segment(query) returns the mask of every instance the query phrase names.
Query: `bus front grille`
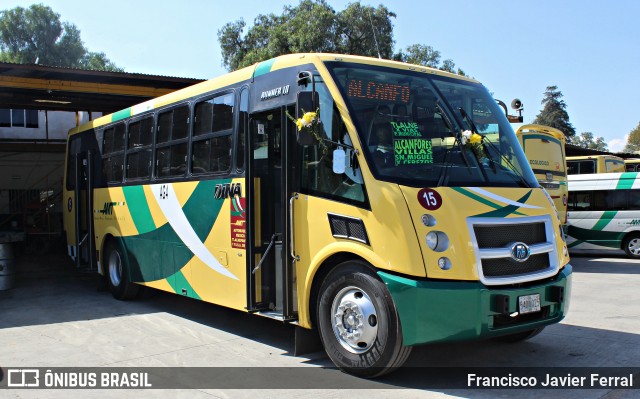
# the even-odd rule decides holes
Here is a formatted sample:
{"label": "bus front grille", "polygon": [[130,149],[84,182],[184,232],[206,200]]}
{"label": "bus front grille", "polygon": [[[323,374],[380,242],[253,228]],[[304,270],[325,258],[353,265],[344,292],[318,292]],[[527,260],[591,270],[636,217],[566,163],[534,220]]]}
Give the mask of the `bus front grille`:
{"label": "bus front grille", "polygon": [[512,242],[522,242],[528,245],[531,245],[547,241],[544,223],[540,222],[539,223],[521,224],[506,224],[498,226],[486,226],[484,225],[474,226],[474,230],[477,240],[479,248],[496,248],[503,247]]}
{"label": "bus front grille", "polygon": [[[511,218],[469,218],[468,222],[476,255],[479,279],[486,285],[500,285],[522,283],[546,278],[556,274],[559,267],[554,231],[550,217],[546,216]],[[521,253],[516,253],[519,248]]]}
{"label": "bus front grille", "polygon": [[503,258],[483,259],[482,262],[483,275],[486,277],[494,277],[518,275],[536,272],[544,270],[549,267],[549,257],[547,253],[543,254],[532,255],[526,262],[518,262],[508,258]]}

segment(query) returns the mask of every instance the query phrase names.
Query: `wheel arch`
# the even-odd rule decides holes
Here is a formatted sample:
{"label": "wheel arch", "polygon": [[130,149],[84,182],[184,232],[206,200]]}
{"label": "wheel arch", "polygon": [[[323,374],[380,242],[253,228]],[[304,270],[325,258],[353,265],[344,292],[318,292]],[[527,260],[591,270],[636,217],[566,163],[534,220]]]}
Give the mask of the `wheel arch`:
{"label": "wheel arch", "polygon": [[309,297],[308,304],[309,325],[314,326],[316,321],[318,301],[321,287],[324,280],[338,265],[347,261],[353,261],[358,260],[367,265],[370,271],[375,274],[376,270],[368,260],[352,252],[339,252],[333,254],[324,260],[316,270],[312,280]]}
{"label": "wheel arch", "polygon": [[628,239],[634,236],[636,236],[640,237],[640,230],[636,229],[632,229],[634,230],[629,230],[625,231],[623,236],[620,242],[620,249],[624,249],[625,244]]}

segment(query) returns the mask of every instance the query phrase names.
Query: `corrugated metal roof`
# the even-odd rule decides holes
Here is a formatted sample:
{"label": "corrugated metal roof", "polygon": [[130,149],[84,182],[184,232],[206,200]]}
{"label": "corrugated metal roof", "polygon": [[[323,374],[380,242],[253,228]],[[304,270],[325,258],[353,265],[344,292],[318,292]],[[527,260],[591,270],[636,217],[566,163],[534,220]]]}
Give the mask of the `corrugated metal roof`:
{"label": "corrugated metal roof", "polygon": [[83,69],[30,64],[0,63],[0,108],[16,108],[62,110],[76,110],[106,112],[111,112],[122,109],[158,96],[196,84],[205,80],[199,79],[151,75],[136,73],[86,70]]}

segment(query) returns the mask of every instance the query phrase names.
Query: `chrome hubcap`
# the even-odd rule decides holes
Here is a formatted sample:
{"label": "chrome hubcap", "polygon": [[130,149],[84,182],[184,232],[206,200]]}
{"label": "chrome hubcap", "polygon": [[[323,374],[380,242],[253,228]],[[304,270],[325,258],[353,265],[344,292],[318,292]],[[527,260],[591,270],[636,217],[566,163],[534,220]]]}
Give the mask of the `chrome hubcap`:
{"label": "chrome hubcap", "polygon": [[112,285],[115,287],[119,286],[121,282],[122,272],[122,262],[118,251],[112,251],[109,257],[108,264],[109,274]]}
{"label": "chrome hubcap", "polygon": [[344,348],[350,352],[358,354],[366,352],[374,343],[377,336],[378,326],[378,319],[375,307],[369,296],[362,290],[356,287],[346,287],[339,292],[334,299],[332,306],[333,324],[333,330],[337,339]]}
{"label": "chrome hubcap", "polygon": [[640,255],[640,239],[636,238],[635,238],[631,240],[630,239],[628,246],[629,251],[633,254],[636,255]]}

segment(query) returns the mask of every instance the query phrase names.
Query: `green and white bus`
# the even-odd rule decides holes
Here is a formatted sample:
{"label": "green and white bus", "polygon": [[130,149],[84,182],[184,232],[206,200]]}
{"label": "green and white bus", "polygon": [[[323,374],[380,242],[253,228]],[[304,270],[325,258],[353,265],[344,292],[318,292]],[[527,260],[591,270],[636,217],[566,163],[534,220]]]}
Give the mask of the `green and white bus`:
{"label": "green and white bus", "polygon": [[569,175],[569,189],[567,243],[570,250],[624,250],[629,257],[640,259],[640,184],[639,173],[635,172],[610,173],[583,175]]}

